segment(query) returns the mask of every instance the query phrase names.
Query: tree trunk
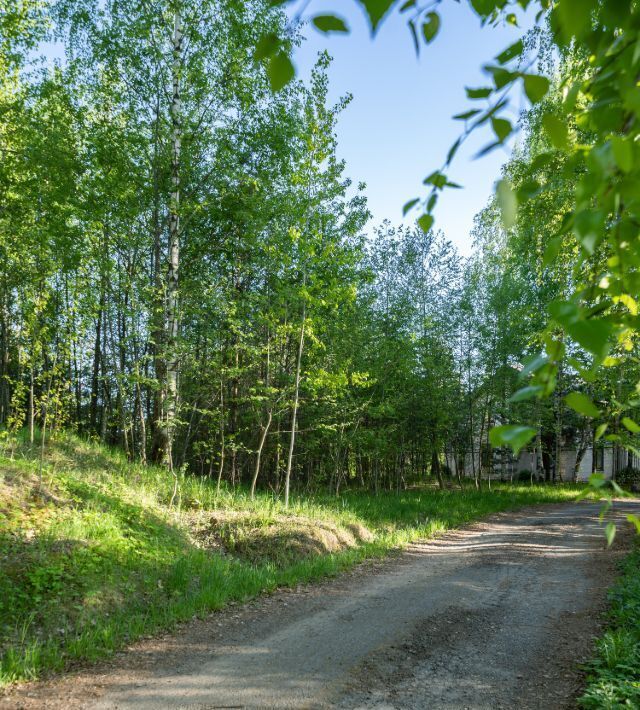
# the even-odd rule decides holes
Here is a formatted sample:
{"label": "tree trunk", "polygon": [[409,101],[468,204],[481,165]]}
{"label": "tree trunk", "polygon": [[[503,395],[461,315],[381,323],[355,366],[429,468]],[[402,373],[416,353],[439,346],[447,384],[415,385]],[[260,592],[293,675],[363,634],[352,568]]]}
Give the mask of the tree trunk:
{"label": "tree trunk", "polygon": [[153,177],[153,204],[152,217],[153,239],[152,266],[152,289],[153,295],[151,321],[152,325],[151,336],[151,346],[156,385],[152,393],[152,400],[150,417],[152,432],[151,459],[157,463],[161,463],[166,445],[166,432],[163,422],[163,412],[166,388],[165,333],[165,288],[163,268],[163,254],[160,218],[160,170],[159,166],[160,128],[160,91],[156,96],[154,136]]}
{"label": "tree trunk", "polygon": [[181,12],[177,8],[174,17],[172,78],[173,89],[170,110],[172,130],[172,188],[169,207],[169,247],[167,281],[167,380],[165,413],[166,417],[167,439],[166,449],[163,453],[163,462],[173,471],[173,457],[172,450],[174,437],[178,398],[178,379],[179,359],[177,349],[179,326],[179,309],[178,298],[180,247],[181,150],[182,144],[181,87],[183,64],[183,37]]}
{"label": "tree trunk", "polygon": [[431,472],[436,475],[440,489],[443,490],[444,486],[438,453],[435,443],[434,442],[432,449],[432,453]]}
{"label": "tree trunk", "polygon": [[256,459],[253,477],[252,480],[250,492],[250,496],[251,500],[254,500],[257,481],[259,475],[261,458],[262,453],[267,436],[272,420],[272,410],[269,408],[267,422],[263,429],[256,455]]}
{"label": "tree trunk", "polygon": [[225,421],[224,398],[224,385],[221,378],[220,385],[220,423],[219,427],[220,435],[220,454],[216,490],[218,495],[220,491],[222,478],[224,470],[225,454]]}
{"label": "tree trunk", "polygon": [[[289,445],[287,464],[285,475],[285,498],[284,502],[285,508],[288,508],[289,500],[291,471],[296,432],[299,401],[299,387],[300,383],[301,363],[304,343],[306,320],[306,301],[303,301],[303,305],[302,320],[298,345],[296,364],[294,399],[291,421],[291,431]],[[306,274],[303,280],[303,288],[306,284]]]}
{"label": "tree trunk", "polygon": [[34,430],[35,414],[34,369],[33,364],[31,364],[29,374],[29,387],[28,410],[28,417],[29,441],[32,446],[34,442]]}
{"label": "tree trunk", "polygon": [[[136,403],[140,426],[140,435],[139,454],[141,463],[146,465],[146,453],[147,445],[145,417],[142,402],[142,393],[139,379],[136,384],[137,392]],[[137,377],[139,378],[139,373],[137,372]]]}

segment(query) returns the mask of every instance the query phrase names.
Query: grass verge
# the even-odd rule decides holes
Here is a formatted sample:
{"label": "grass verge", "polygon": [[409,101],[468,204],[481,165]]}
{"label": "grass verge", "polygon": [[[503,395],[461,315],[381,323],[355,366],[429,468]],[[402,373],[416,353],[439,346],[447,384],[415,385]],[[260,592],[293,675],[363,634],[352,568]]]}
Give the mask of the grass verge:
{"label": "grass verge", "polygon": [[636,546],[635,550],[622,562],[622,574],[610,593],[610,626],[605,634],[597,643],[597,658],[588,665],[589,673],[586,691],[580,700],[581,707],[611,710],[621,708],[640,708],[640,547]]}
{"label": "grass verge", "polygon": [[498,486],[492,491],[424,489],[374,495],[353,492],[338,496],[298,497],[286,512],[275,498],[264,493],[252,501],[242,492],[217,494],[211,482],[188,477],[181,481],[178,509],[168,507],[174,483],[163,469],[129,463],[121,453],[67,434],[59,434],[48,448],[41,492],[38,481],[38,448],[19,440],[11,442],[0,458],[0,685],[39,677],[47,672],[64,670],[75,663],[95,661],[139,637],[221,608],[230,601],[243,601],[258,594],[337,573],[366,558],[383,555],[414,540],[427,537],[493,513],[529,505],[567,501],[578,494],[576,487]]}

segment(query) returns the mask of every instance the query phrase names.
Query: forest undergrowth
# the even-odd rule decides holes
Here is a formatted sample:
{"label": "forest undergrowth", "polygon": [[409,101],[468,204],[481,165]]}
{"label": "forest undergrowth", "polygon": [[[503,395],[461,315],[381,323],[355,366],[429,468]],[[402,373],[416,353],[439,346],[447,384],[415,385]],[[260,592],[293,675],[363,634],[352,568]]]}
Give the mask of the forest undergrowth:
{"label": "forest undergrowth", "polygon": [[367,558],[382,556],[415,540],[432,536],[489,514],[532,504],[560,502],[575,498],[579,489],[569,486],[499,485],[492,490],[415,488],[400,492],[348,491],[337,497],[319,493],[295,495],[287,511],[273,493],[261,492],[252,501],[245,490],[216,490],[215,481],[187,476],[180,481],[179,494],[170,508],[174,482],[163,468],[130,463],[121,452],[61,432],[48,444],[40,481],[39,446],[20,437],[5,443],[0,458],[0,686],[101,659],[136,639],[166,629],[195,616],[204,616],[230,603],[340,572]]}

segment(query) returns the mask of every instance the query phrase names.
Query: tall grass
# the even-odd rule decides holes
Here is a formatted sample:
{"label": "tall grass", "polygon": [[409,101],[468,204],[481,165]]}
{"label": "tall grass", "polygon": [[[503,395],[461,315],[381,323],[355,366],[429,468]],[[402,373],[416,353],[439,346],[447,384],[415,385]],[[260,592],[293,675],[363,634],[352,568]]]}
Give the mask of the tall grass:
{"label": "tall grass", "polygon": [[[495,512],[533,504],[565,501],[576,497],[577,489],[569,487],[499,486],[491,492],[469,489],[462,491],[415,490],[377,495],[351,491],[336,498],[324,495],[294,497],[288,512],[271,494],[259,494],[253,502],[244,491],[220,491],[207,480],[184,476],[180,482],[179,508],[168,509],[174,483],[162,468],[129,463],[123,454],[63,433],[50,444],[44,469],[44,495],[37,494],[38,449],[24,440],[15,440],[0,461],[0,684],[39,677],[45,672],[62,670],[77,661],[92,662],[137,638],[219,609],[231,600],[242,601],[261,593],[335,574],[368,557],[381,556],[416,539],[424,538]],[[196,545],[188,525],[191,514],[213,515],[216,511],[250,513],[253,522],[286,527],[287,516],[327,522],[339,529],[356,523],[370,531],[367,540],[333,553],[282,557],[266,549],[257,562]]]}
{"label": "tall grass", "polygon": [[621,708],[640,708],[640,548],[636,547],[635,551],[622,562],[622,575],[610,593],[610,626],[602,638],[597,642],[597,656],[588,666],[589,673],[587,688],[580,701],[582,707],[610,710]]}

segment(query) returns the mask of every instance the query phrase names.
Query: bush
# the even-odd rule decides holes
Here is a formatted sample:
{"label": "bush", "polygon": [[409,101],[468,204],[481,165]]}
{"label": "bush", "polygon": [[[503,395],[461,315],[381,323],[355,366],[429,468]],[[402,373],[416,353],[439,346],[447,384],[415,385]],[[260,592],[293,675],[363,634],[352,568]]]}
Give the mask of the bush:
{"label": "bush", "polygon": [[516,480],[519,482],[530,482],[533,478],[534,482],[537,478],[536,474],[528,470],[522,469],[517,473]]}
{"label": "bush", "polygon": [[616,474],[616,482],[623,487],[640,487],[640,470],[631,466],[626,466]]}

